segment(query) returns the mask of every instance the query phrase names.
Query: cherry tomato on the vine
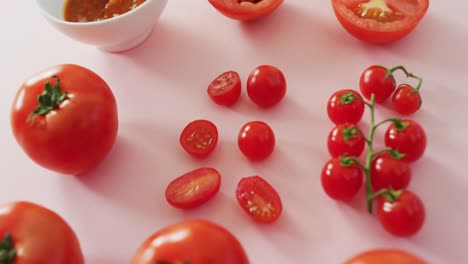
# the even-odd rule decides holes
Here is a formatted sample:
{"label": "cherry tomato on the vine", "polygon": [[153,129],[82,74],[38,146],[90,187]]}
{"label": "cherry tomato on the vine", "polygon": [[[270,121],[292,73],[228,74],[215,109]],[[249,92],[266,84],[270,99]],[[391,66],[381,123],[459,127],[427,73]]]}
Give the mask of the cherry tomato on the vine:
{"label": "cherry tomato on the vine", "polygon": [[241,94],[241,81],[238,73],[234,71],[229,71],[221,74],[212,81],[208,87],[207,91],[209,96],[215,103],[220,105],[229,106],[235,103],[239,98]]}
{"label": "cherry tomato on the vine", "polygon": [[410,162],[418,160],[424,154],[427,142],[426,135],[424,130],[415,120],[404,119],[397,122],[393,122],[388,128],[385,134],[385,145],[406,155],[401,160]]}
{"label": "cherry tomato on the vine", "polygon": [[269,125],[264,122],[260,121],[252,121],[245,124],[241,129],[238,136],[238,145],[241,152],[249,159],[253,161],[260,161],[265,159],[271,155],[274,149],[275,145],[275,137],[274,133],[272,129]]}
{"label": "cherry tomato on the vine", "polygon": [[390,153],[386,152],[379,155],[373,159],[371,166],[371,183],[375,192],[383,188],[389,189],[392,188],[396,190],[405,189],[409,184],[412,176],[411,169],[410,165],[406,162],[399,159],[393,157]]}
{"label": "cherry tomato on the vine", "polygon": [[276,221],[282,214],[282,203],[279,195],[277,192],[269,183],[259,176],[251,176],[240,179],[236,191],[236,197],[240,206],[251,218],[260,223],[271,223]]}
{"label": "cherry tomato on the vine", "polygon": [[363,172],[361,167],[357,163],[350,161],[346,162],[341,158],[333,158],[326,163],[322,170],[321,175],[321,182],[323,189],[328,196],[333,199],[346,202],[351,200],[357,193],[361,187],[363,180]]}
{"label": "cherry tomato on the vine", "polygon": [[257,105],[264,108],[268,108],[273,106],[280,102],[286,94],[287,86],[285,77],[283,73],[277,68],[273,66],[267,65],[261,65],[252,71],[248,77],[247,84],[247,92],[250,99]]}
{"label": "cherry tomato on the vine", "polygon": [[218,140],[218,131],[216,125],[211,122],[211,121],[200,119],[191,122],[185,127],[181,133],[179,141],[184,150],[190,154],[195,157],[202,158],[207,156],[213,152],[217,144]]}
{"label": "cherry tomato on the vine", "polygon": [[365,107],[362,96],[357,92],[353,90],[349,89],[344,89],[335,92],[329,99],[327,105],[327,113],[331,121],[335,124],[350,123],[357,124],[362,118],[364,113]]}
{"label": "cherry tomato on the vine", "polygon": [[422,100],[419,91],[407,84],[402,84],[397,88],[392,97],[392,103],[394,110],[403,115],[409,115],[414,113],[418,111],[422,104]]}
{"label": "cherry tomato on the vine", "polygon": [[375,103],[382,103],[388,99],[392,94],[396,87],[396,83],[393,75],[386,76],[389,70],[381,66],[376,65],[372,65],[365,70],[361,75],[360,80],[360,90],[365,99],[371,99],[371,94],[375,94]]}
{"label": "cherry tomato on the vine", "polygon": [[359,254],[354,256],[350,259],[349,259],[343,264],[426,264],[426,262],[420,258],[406,251],[398,249],[387,249],[383,248],[381,249],[377,249],[365,251]]}
{"label": "cherry tomato on the vine", "polygon": [[237,20],[244,21],[250,21],[259,19],[264,17],[274,12],[283,2],[283,0],[209,0],[210,4],[215,8],[221,13],[227,17]]}
{"label": "cherry tomato on the vine", "polygon": [[393,196],[397,197],[389,199],[387,196],[381,196],[378,202],[377,212],[380,222],[384,228],[386,230],[393,235],[401,237],[407,237],[416,234],[423,226],[425,219],[425,208],[423,202],[417,195],[410,191],[406,190],[402,190],[399,194]]}
{"label": "cherry tomato on the vine", "polygon": [[360,132],[360,128],[355,125],[346,123],[338,125],[330,131],[327,142],[327,146],[330,153],[332,157],[337,157],[346,154],[349,156],[359,157],[363,151],[365,145],[365,141]]}

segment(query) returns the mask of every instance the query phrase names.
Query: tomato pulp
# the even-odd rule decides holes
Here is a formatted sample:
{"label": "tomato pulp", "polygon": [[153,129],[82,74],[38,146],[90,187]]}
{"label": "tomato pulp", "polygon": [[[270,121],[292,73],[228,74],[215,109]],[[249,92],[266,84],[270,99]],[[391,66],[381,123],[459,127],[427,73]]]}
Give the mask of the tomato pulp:
{"label": "tomato pulp", "polygon": [[208,0],[210,4],[222,14],[228,17],[236,20],[245,21],[250,21],[259,19],[264,17],[274,12],[283,2],[283,0]]}

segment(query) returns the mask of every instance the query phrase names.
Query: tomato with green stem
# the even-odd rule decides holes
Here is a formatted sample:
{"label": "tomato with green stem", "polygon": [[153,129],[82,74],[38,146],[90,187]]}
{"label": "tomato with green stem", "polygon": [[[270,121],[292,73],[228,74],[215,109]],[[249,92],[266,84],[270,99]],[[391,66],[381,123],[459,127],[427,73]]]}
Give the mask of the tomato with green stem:
{"label": "tomato with green stem", "polygon": [[360,78],[359,84],[361,93],[365,99],[370,99],[371,94],[375,94],[375,103],[382,103],[388,99],[394,91],[396,86],[396,82],[392,73],[392,71],[382,66],[376,65],[372,65],[363,71]]}
{"label": "tomato with green stem", "polygon": [[364,149],[365,145],[365,140],[363,137],[362,132],[358,126],[346,123],[338,125],[330,131],[327,141],[327,146],[330,153],[332,157],[338,157],[344,154],[351,156],[359,157],[362,153]]}
{"label": "tomato with green stem", "polygon": [[391,124],[385,133],[385,145],[404,154],[403,161],[412,162],[417,160],[421,158],[425,151],[427,143],[426,133],[420,124],[413,120],[405,119],[393,119]]}
{"label": "tomato with green stem", "polygon": [[241,21],[251,21],[260,19],[269,15],[279,8],[283,2],[283,0],[208,0],[211,5],[222,14],[229,18]]}
{"label": "tomato with green stem", "polygon": [[385,152],[378,155],[373,159],[370,171],[371,179],[372,186],[374,191],[378,191],[382,189],[388,189],[392,188],[396,190],[405,189],[409,185],[411,178],[412,174],[410,165],[406,162],[401,160],[404,155],[397,153]]}
{"label": "tomato with green stem", "polygon": [[392,97],[392,105],[395,111],[403,115],[410,115],[418,111],[422,105],[422,101],[421,96],[418,89],[411,86],[407,84],[402,84],[397,88]]}
{"label": "tomato with green stem", "polygon": [[262,121],[250,121],[243,126],[240,131],[238,137],[238,145],[240,150],[249,160],[254,161],[260,161],[264,160],[270,156],[273,152],[275,145],[275,136],[273,131],[271,127],[266,123]]}
{"label": "tomato with green stem", "polygon": [[263,108],[268,108],[272,107],[280,102],[284,98],[287,89],[287,85],[285,77],[281,70],[273,66],[269,65],[261,65],[256,68],[249,74],[247,82],[247,93],[249,98],[257,105]]}
{"label": "tomato with green stem", "polygon": [[344,264],[426,264],[426,262],[417,256],[405,250],[397,249],[380,248],[378,249],[368,250],[360,253],[346,260]]}
{"label": "tomato with green stem", "polygon": [[345,89],[334,92],[328,100],[327,105],[327,113],[330,120],[335,124],[339,124],[348,123],[357,124],[362,118],[364,113],[365,107],[362,96],[354,90],[350,89]]}
{"label": "tomato with green stem", "polygon": [[234,71],[228,71],[221,74],[212,81],[208,87],[207,91],[210,98],[217,104],[221,105],[228,106],[232,105],[237,102],[241,94],[241,82],[240,77],[238,73]]}
{"label": "tomato with green stem", "polygon": [[216,125],[210,121],[202,119],[198,119],[190,122],[182,131],[180,135],[179,141],[184,150],[191,155],[198,158],[202,158],[206,157],[212,153],[217,146],[218,138],[218,131]]}
{"label": "tomato with green stem", "polygon": [[363,174],[362,169],[354,159],[347,158],[346,155],[338,158],[334,158],[328,161],[323,168],[321,174],[321,183],[324,191],[331,199],[347,202],[354,198],[361,187],[363,182]]}

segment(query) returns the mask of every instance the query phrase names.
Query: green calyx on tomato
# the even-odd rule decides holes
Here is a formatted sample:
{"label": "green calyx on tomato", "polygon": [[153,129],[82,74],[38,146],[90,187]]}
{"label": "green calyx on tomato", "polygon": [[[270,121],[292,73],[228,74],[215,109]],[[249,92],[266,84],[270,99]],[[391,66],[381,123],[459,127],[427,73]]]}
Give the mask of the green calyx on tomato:
{"label": "green calyx on tomato", "polygon": [[351,104],[354,100],[359,100],[353,93],[348,91],[343,95],[342,95],[339,97],[340,99],[339,105]]}
{"label": "green calyx on tomato", "polygon": [[157,260],[155,264],[190,264],[190,261],[186,260],[187,261],[171,261]]}
{"label": "green calyx on tomato", "polygon": [[410,123],[408,122],[403,122],[402,119],[398,119],[397,117],[397,119],[393,119],[392,121],[394,125],[397,130],[401,131],[406,129]]}
{"label": "green calyx on tomato", "polygon": [[404,190],[395,190],[391,189],[387,191],[383,193],[383,195],[386,200],[390,202],[394,202],[399,198],[403,191]]}
{"label": "green calyx on tomato", "polygon": [[56,76],[52,76],[51,78],[55,78],[56,80],[54,87],[52,89],[50,82],[45,82],[45,89],[42,93],[38,98],[39,104],[32,114],[40,115],[44,115],[51,111],[55,109],[59,106],[61,102],[65,100],[67,96],[67,93],[61,91],[60,83],[60,79]]}
{"label": "green calyx on tomato", "polygon": [[6,232],[3,239],[0,243],[0,264],[12,264],[15,259],[16,255],[16,251],[14,247],[14,243],[13,242],[10,234]]}
{"label": "green calyx on tomato", "polygon": [[346,124],[345,127],[341,132],[345,141],[349,141],[351,139],[356,138],[356,133],[359,133],[359,131],[357,127],[353,125],[349,127]]}

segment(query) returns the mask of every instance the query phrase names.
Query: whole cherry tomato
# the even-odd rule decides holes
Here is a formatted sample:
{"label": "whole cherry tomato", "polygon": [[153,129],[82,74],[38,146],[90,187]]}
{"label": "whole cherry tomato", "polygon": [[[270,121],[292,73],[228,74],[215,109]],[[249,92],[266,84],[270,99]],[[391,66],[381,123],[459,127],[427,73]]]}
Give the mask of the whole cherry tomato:
{"label": "whole cherry tomato", "polygon": [[208,0],[212,6],[225,16],[230,18],[242,21],[250,21],[259,19],[264,17],[274,12],[283,2],[283,0]]}
{"label": "whole cherry tomato", "polygon": [[426,264],[426,262],[420,258],[406,251],[398,249],[386,249],[382,248],[384,249],[379,249],[369,250],[361,253],[347,260],[344,264]]}
{"label": "whole cherry tomato", "polygon": [[327,106],[327,113],[331,121],[335,124],[349,123],[356,124],[362,119],[364,113],[365,107],[362,96],[354,90],[348,89],[344,89],[336,92],[332,94],[328,101]]}
{"label": "whole cherry tomato", "polygon": [[251,176],[240,179],[236,191],[236,197],[239,204],[248,215],[257,222],[269,224],[275,222],[281,215],[283,206],[279,195],[275,189],[265,180],[259,176]]}
{"label": "whole cherry tomato", "polygon": [[0,205],[0,235],[3,240],[0,244],[0,263],[11,264],[27,264],[34,263],[61,264],[65,263],[70,264],[84,264],[84,260],[79,241],[73,230],[63,218],[49,209],[35,203],[24,201],[17,201]]}
{"label": "whole cherry tomato", "polygon": [[396,190],[405,189],[409,185],[411,178],[411,169],[410,165],[406,162],[396,158],[391,155],[391,154],[387,152],[379,155],[373,159],[371,166],[371,183],[375,192],[383,188],[389,189],[392,188]]}
{"label": "whole cherry tomato", "polygon": [[400,191],[391,191],[389,195],[381,196],[378,202],[377,212],[380,222],[384,228],[386,230],[393,235],[401,237],[407,237],[416,234],[423,226],[425,219],[425,208],[423,202],[417,195],[410,191],[406,190]]}
{"label": "whole cherry tomato", "polygon": [[363,172],[361,168],[357,163],[350,161],[346,161],[346,158],[339,157],[341,158],[334,158],[328,161],[323,168],[321,175],[321,182],[323,189],[328,196],[333,199],[346,202],[351,200],[358,192],[363,182]]}
{"label": "whole cherry tomato", "polygon": [[165,196],[168,203],[177,208],[186,209],[194,208],[206,202],[218,193],[221,183],[221,175],[216,169],[204,167],[190,171],[175,179],[168,185],[165,192]]}
{"label": "whole cherry tomato", "polygon": [[419,91],[412,87],[406,84],[402,84],[397,88],[392,97],[392,104],[394,109],[399,113],[403,115],[409,115],[414,113],[418,111],[422,104],[422,100]]}
{"label": "whole cherry tomato", "polygon": [[416,122],[413,120],[406,119],[402,120],[398,120],[390,125],[387,130],[385,134],[385,145],[406,155],[401,160],[410,162],[418,160],[424,154],[427,143],[426,135],[424,129]]}
{"label": "whole cherry tomato", "polygon": [[248,264],[249,260],[241,244],[235,236],[222,226],[206,220],[189,220],[172,225],[163,228],[148,237],[137,250],[132,259],[130,264],[157,264],[161,263],[182,264],[188,263],[193,264]]}
{"label": "whole cherry tomato", "polygon": [[247,92],[250,99],[256,104],[261,107],[266,108],[272,107],[278,103],[282,100],[286,93],[287,86],[285,77],[283,73],[277,68],[273,66],[267,65],[261,65],[251,72],[248,77],[247,84]]}
{"label": "whole cherry tomato", "polygon": [[207,91],[210,97],[215,103],[220,105],[229,106],[237,102],[241,94],[241,83],[240,78],[238,73],[234,71],[229,71],[221,74],[216,79],[212,81],[208,87]]}
{"label": "whole cherry tomato", "polygon": [[275,137],[274,133],[272,129],[269,125],[264,122],[260,121],[252,121],[245,124],[241,129],[238,136],[238,145],[241,152],[249,159],[253,161],[260,161],[265,159],[271,155],[274,149],[275,145]]}
{"label": "whole cherry tomato", "polygon": [[360,90],[363,96],[367,99],[371,99],[371,94],[375,94],[375,103],[382,103],[388,99],[391,95],[395,89],[396,85],[395,79],[392,74],[387,77],[388,69],[378,65],[374,65],[369,67],[361,74],[360,81]]}
{"label": "whole cherry tomato", "polygon": [[95,73],[81,66],[69,64],[64,64],[51,67],[40,72],[24,82],[16,95],[11,108],[11,126],[15,137],[18,143],[29,157],[38,164],[47,169],[65,174],[82,174],[96,167],[109,153],[116,139],[118,128],[118,119],[116,101],[112,92],[104,80]]}
{"label": "whole cherry tomato", "polygon": [[195,120],[186,125],[186,126],[181,133],[179,141],[184,150],[191,155],[195,157],[202,158],[207,156],[212,153],[217,145],[218,139],[218,131],[216,125],[210,121],[202,119],[198,119],[200,120]]}
{"label": "whole cherry tomato", "polygon": [[330,131],[327,142],[328,150],[332,157],[338,157],[344,154],[351,156],[359,157],[363,151],[365,145],[365,141],[362,135],[359,131],[359,127],[355,125],[345,123],[338,125]]}

